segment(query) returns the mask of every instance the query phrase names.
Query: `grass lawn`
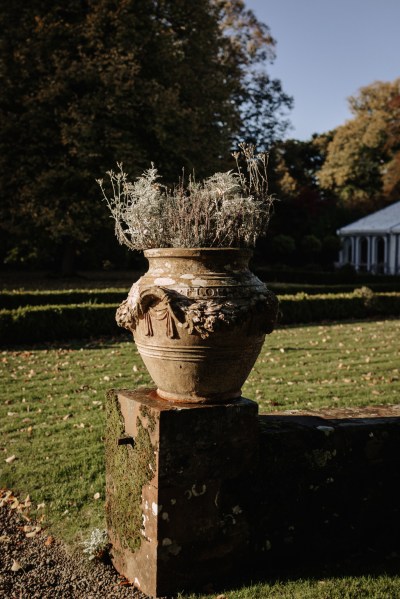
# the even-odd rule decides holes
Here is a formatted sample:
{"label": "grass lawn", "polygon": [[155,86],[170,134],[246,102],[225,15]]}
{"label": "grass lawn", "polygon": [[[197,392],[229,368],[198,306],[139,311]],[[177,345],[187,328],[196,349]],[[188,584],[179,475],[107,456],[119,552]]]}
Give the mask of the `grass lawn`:
{"label": "grass lawn", "polygon": [[[104,461],[103,457],[104,399],[106,389],[148,386],[151,382],[132,341],[123,337],[116,340],[108,339],[96,341],[26,348],[1,352],[0,383],[2,401],[0,407],[0,487],[6,486],[21,496],[29,494],[34,504],[46,504],[40,508],[53,532],[75,545],[95,527],[104,527]],[[242,393],[260,404],[260,411],[285,410],[396,404],[400,395],[400,320],[346,323],[317,326],[281,328],[268,337],[257,363]],[[388,598],[400,596],[400,577],[356,578],[311,580],[258,585],[228,593],[230,599],[275,597],[314,598],[377,597]],[[10,456],[16,456],[12,464],[4,461]]]}
{"label": "grass lawn", "polygon": [[[381,575],[376,577],[368,576],[336,577],[320,579],[282,581],[267,583],[259,583],[233,591],[228,590],[222,595],[215,594],[207,597],[207,599],[213,599],[220,596],[224,599],[397,599],[400,595],[400,576],[393,576]],[[193,594],[178,595],[178,599],[206,599],[206,596]]]}
{"label": "grass lawn", "polygon": [[380,404],[395,404],[399,402],[400,394],[400,320],[388,320],[372,322],[343,323],[321,326],[293,327],[277,330],[267,339],[262,352],[243,390],[244,395],[259,402],[261,411],[296,409],[366,406]]}

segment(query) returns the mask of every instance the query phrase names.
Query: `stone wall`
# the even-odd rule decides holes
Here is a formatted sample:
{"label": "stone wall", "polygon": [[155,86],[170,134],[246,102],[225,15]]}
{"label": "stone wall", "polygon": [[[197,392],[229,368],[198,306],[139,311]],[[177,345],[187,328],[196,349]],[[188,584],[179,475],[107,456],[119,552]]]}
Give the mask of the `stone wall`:
{"label": "stone wall", "polygon": [[384,559],[400,549],[400,417],[325,419],[312,416],[277,416],[259,416],[260,433],[260,448],[257,474],[251,484],[254,500],[252,516],[253,539],[252,546],[258,559],[265,563],[272,562],[281,564],[288,561],[305,564],[337,560],[342,561],[376,556]]}
{"label": "stone wall", "polygon": [[107,490],[106,510],[114,566],[145,593],[154,597],[248,580],[257,575],[267,577],[317,570],[335,563],[348,564],[353,568],[368,560],[379,561],[400,557],[400,418],[377,413],[376,417],[337,417],[334,412],[325,416],[290,414],[257,415],[257,403],[242,398],[226,404],[185,405],[162,401],[152,389],[117,391],[108,395],[108,431],[106,440]]}

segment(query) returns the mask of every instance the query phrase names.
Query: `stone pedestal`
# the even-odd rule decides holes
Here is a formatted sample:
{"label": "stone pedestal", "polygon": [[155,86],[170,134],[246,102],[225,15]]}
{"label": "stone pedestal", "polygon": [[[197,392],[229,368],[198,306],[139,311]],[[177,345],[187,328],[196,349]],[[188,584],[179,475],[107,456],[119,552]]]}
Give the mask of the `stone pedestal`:
{"label": "stone pedestal", "polygon": [[146,594],[155,597],[211,585],[245,569],[251,537],[250,522],[252,496],[248,487],[250,479],[257,467],[259,434],[257,404],[242,397],[227,404],[198,405],[176,404],[160,399],[153,389],[144,389],[136,391],[111,391],[108,396],[107,409],[106,460],[107,494],[106,508],[108,529],[112,545],[112,559],[116,569]]}

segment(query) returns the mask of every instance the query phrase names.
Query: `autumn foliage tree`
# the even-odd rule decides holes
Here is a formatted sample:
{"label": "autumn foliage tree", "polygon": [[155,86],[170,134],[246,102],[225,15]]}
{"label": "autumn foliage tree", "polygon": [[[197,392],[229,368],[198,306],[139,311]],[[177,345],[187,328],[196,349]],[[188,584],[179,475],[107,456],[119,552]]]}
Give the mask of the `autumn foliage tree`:
{"label": "autumn foliage tree", "polygon": [[326,159],[318,175],[321,187],[337,194],[341,201],[351,207],[362,207],[366,210],[377,209],[384,204],[399,198],[400,192],[400,78],[392,82],[376,82],[361,89],[358,94],[349,99],[353,118],[334,131],[332,140],[327,147]]}
{"label": "autumn foliage tree", "polygon": [[154,162],[167,180],[176,180],[183,167],[202,176],[227,166],[225,161],[238,138],[255,139],[265,146],[281,133],[285,126],[282,112],[292,104],[277,81],[271,81],[262,67],[266,60],[273,58],[274,41],[267,26],[261,24],[240,0],[108,0],[73,0],[63,3],[45,0],[3,2],[0,14],[0,28],[3,32],[0,44],[0,182],[2,241],[1,251],[8,261],[40,260],[58,253],[63,256],[65,271],[71,270],[73,254],[89,246],[100,253],[104,251],[106,235],[111,231],[95,180],[119,160],[133,177]]}
{"label": "autumn foliage tree", "polygon": [[[278,236],[279,243],[281,235],[290,236],[296,243],[296,251],[291,253],[292,260],[304,264],[310,261],[333,262],[338,251],[336,230],[341,227],[400,198],[400,79],[388,83],[376,82],[363,88],[349,100],[353,117],[337,129],[321,135],[315,135],[308,141],[286,140],[275,145],[272,154],[270,182],[280,201],[276,203],[275,215],[271,222],[271,233]],[[310,246],[310,236],[315,236],[321,243],[320,250],[312,252],[307,250]],[[270,250],[274,256],[274,242],[270,243]]]}

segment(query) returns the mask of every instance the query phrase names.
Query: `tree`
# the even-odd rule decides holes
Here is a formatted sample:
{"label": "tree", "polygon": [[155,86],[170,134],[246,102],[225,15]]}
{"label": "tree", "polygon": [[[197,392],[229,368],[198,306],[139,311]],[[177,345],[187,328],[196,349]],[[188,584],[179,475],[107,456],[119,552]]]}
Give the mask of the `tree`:
{"label": "tree", "polygon": [[286,262],[296,250],[296,246],[294,238],[288,235],[279,234],[274,236],[271,240],[270,247],[272,258],[277,260],[279,262]]}
{"label": "tree", "polygon": [[229,41],[228,52],[225,57],[230,70],[239,69],[240,73],[239,84],[235,97],[235,101],[240,109],[241,124],[236,136],[236,141],[245,140],[254,144],[260,150],[268,150],[274,142],[282,138],[290,123],[287,117],[288,111],[293,107],[293,98],[284,93],[281,82],[277,79],[271,79],[264,66],[267,61],[273,62],[275,55],[274,47],[276,43],[267,25],[259,22],[251,10],[247,10],[243,0],[212,0],[220,9],[220,21],[222,30]]}
{"label": "tree", "polygon": [[333,132],[333,138],[327,148],[327,156],[318,176],[322,188],[336,193],[342,202],[350,206],[359,205],[366,211],[398,198],[400,191],[400,78],[392,82],[376,82],[361,89],[357,95],[349,99],[350,107],[354,117]]}
{"label": "tree", "polygon": [[[249,127],[261,126],[262,114],[272,117],[289,101],[277,84],[258,83],[255,73],[252,90],[247,89],[251,76],[267,56],[272,57],[274,42],[267,27],[259,23],[242,1],[197,0],[195,8],[190,0],[71,0],[66,3],[38,0],[27,3],[17,0],[4,5],[0,13],[0,27],[4,33],[0,47],[0,81],[2,88],[0,103],[0,191],[5,244],[3,251],[15,258],[53,256],[62,251],[64,270],[71,270],[73,254],[90,242],[103,252],[106,236],[111,233],[95,181],[119,160],[133,178],[154,161],[167,182],[176,179],[183,166],[189,172],[195,167],[199,177],[228,166],[226,160],[236,139],[247,132],[243,120],[258,88],[257,111]],[[266,138],[271,139],[279,128],[279,119],[275,119]]]}
{"label": "tree", "polygon": [[[343,214],[343,209],[338,204],[336,195],[320,188],[318,175],[326,157],[326,149],[332,137],[328,134],[314,135],[308,142],[291,139],[278,142],[273,146],[270,158],[270,186],[276,194],[277,200],[274,205],[274,214],[270,224],[268,238],[258,246],[258,250],[263,253],[268,261],[286,262],[287,264],[301,266],[311,261],[331,267],[336,259],[336,252],[331,249],[325,251],[325,246],[321,247],[320,241],[335,235],[337,229],[348,221],[348,216]],[[290,236],[294,240],[296,251],[285,256],[276,251],[282,237]],[[311,252],[306,240],[311,236],[318,244],[317,251]]]}
{"label": "tree", "polygon": [[298,247],[301,248],[300,239],[306,235],[314,234],[321,238],[328,234],[334,233],[337,224],[336,217],[336,202],[334,197],[320,189],[318,178],[319,171],[324,161],[324,154],[322,136],[314,136],[311,140],[306,141],[292,140],[286,140],[275,145],[272,154],[270,183],[277,195],[279,201],[275,204],[275,215],[271,223],[272,233],[276,230],[280,233],[293,236],[296,240]]}
{"label": "tree", "polygon": [[301,242],[302,248],[304,252],[306,257],[314,259],[320,254],[322,248],[322,244],[319,238],[312,234],[304,236]]}
{"label": "tree", "polygon": [[318,177],[318,173],[325,159],[321,136],[314,135],[309,141],[302,141],[291,139],[279,142],[274,147],[274,167],[272,170],[272,175],[276,184],[279,188],[280,197],[292,197],[304,192],[306,190],[320,192]]}

